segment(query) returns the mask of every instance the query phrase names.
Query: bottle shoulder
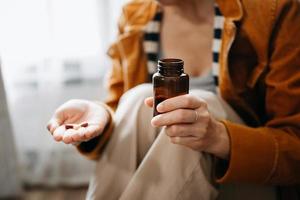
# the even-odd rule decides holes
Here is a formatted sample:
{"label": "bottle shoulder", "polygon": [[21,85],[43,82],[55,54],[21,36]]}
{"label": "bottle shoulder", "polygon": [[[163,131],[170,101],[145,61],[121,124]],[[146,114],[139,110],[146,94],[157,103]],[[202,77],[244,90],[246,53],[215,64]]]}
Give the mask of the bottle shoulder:
{"label": "bottle shoulder", "polygon": [[179,77],[188,78],[189,76],[189,75],[185,73],[181,73],[180,75],[176,76],[165,76],[158,72],[157,72],[153,74],[153,78],[156,77],[170,78],[174,78]]}

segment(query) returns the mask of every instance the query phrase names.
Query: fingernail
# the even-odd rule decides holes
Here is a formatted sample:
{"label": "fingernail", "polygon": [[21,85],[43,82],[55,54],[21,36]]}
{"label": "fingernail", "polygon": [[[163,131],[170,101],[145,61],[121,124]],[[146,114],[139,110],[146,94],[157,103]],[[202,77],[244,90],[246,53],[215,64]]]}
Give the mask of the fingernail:
{"label": "fingernail", "polygon": [[159,117],[158,116],[154,116],[156,117],[152,118],[151,122],[152,126],[156,126],[155,127],[157,126],[157,122]]}
{"label": "fingernail", "polygon": [[55,131],[53,130],[56,129],[58,126],[58,124],[54,122],[52,122],[50,121],[47,126],[47,129],[51,132]]}
{"label": "fingernail", "polygon": [[163,108],[164,106],[161,102],[157,107],[158,112],[159,111],[163,111]]}
{"label": "fingernail", "polygon": [[51,131],[51,124],[48,124],[47,126],[47,130],[50,131]]}

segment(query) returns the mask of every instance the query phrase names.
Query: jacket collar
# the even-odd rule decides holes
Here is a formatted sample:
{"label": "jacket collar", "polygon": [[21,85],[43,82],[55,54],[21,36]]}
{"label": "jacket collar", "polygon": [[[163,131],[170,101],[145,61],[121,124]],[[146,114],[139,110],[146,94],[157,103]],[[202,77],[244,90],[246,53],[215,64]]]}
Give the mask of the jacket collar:
{"label": "jacket collar", "polygon": [[216,0],[216,1],[218,4],[219,8],[221,11],[224,17],[231,20],[236,21],[240,21],[243,16],[243,11],[242,6],[240,0]]}

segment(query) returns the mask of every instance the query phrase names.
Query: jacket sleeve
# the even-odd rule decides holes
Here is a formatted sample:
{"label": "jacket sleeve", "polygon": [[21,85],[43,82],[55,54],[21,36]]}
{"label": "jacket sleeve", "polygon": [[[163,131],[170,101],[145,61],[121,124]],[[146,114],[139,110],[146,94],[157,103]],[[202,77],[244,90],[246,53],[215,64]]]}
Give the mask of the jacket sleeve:
{"label": "jacket sleeve", "polygon": [[[112,66],[106,77],[107,79],[106,83],[107,83],[106,87],[108,92],[108,95],[104,103],[99,103],[99,105],[104,107],[108,111],[110,115],[109,121],[104,130],[102,134],[97,137],[85,142],[80,143],[77,147],[78,151],[89,159],[95,160],[99,158],[102,151],[109,139],[112,133],[114,125],[113,120],[113,116],[118,104],[120,98],[124,92],[124,82],[123,75],[122,66],[120,58],[117,53],[116,44],[114,44],[108,49],[108,54],[111,58]],[[119,20],[119,37],[123,33],[123,29],[125,18],[124,13]]]}
{"label": "jacket sleeve", "polygon": [[217,180],[219,183],[240,182],[285,185],[300,183],[300,38],[300,2],[295,0],[284,0],[279,2],[271,44],[271,48],[269,68],[265,79],[266,91],[265,104],[268,121],[264,127],[254,128],[235,124],[228,121],[223,122],[227,129],[230,137],[231,147],[230,159],[224,171],[217,175]]}

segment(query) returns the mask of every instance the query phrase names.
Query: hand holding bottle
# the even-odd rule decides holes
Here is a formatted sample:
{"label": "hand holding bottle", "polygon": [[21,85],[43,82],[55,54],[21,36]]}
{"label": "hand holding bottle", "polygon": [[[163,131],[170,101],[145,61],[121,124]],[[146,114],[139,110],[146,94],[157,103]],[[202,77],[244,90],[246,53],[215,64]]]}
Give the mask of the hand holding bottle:
{"label": "hand holding bottle", "polygon": [[[152,119],[151,124],[155,127],[166,127],[165,132],[172,143],[182,145],[197,151],[203,151],[214,155],[223,159],[228,159],[230,154],[230,142],[229,135],[224,124],[216,120],[210,113],[206,102],[200,98],[197,97],[190,94],[178,96],[166,100],[158,104],[156,108],[159,114]],[[145,104],[150,107],[154,107],[154,101],[153,97],[150,97],[145,100]]]}

